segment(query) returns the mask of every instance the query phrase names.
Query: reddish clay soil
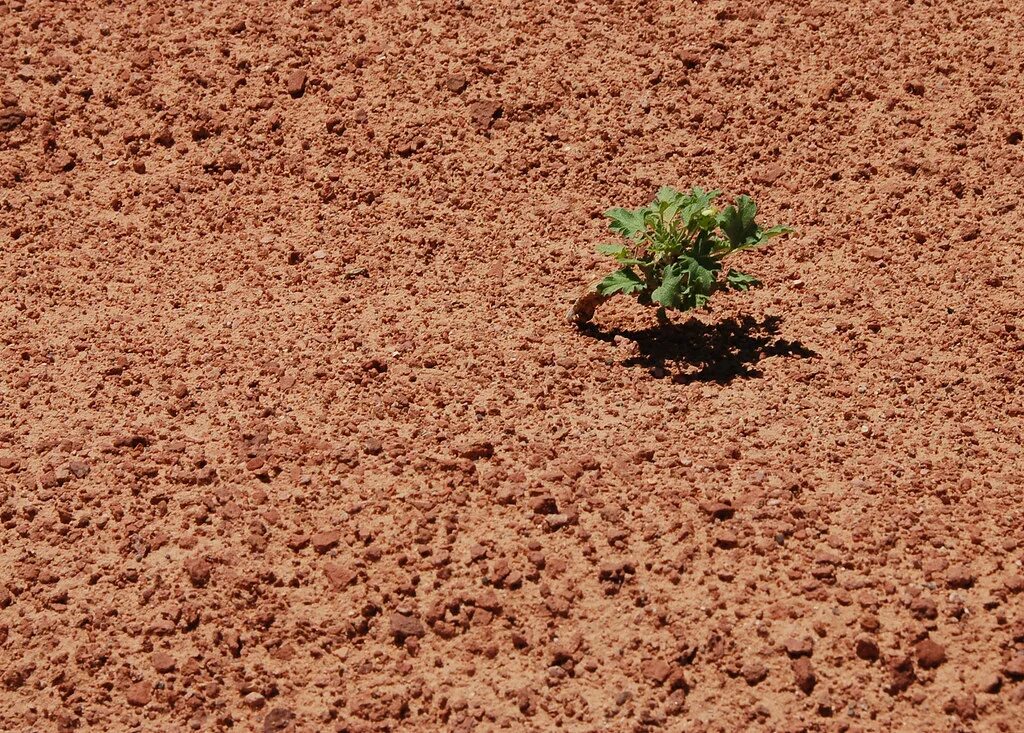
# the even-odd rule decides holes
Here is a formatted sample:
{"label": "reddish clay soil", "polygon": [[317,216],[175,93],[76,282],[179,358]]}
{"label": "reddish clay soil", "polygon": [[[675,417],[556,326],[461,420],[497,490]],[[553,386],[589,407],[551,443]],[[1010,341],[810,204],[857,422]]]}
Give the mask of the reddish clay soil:
{"label": "reddish clay soil", "polygon": [[[0,731],[26,731],[1018,731],[1024,729],[1023,209],[1024,50],[1019,3],[984,0],[820,2],[287,2],[2,2],[0,12]],[[737,262],[767,284],[753,293],[716,297],[712,310],[659,329],[652,311],[620,298],[603,306],[589,332],[565,325],[565,307],[607,267],[592,251],[607,236],[601,210],[645,203],[660,185],[715,187],[756,197],[767,222],[790,222],[799,232]]]}

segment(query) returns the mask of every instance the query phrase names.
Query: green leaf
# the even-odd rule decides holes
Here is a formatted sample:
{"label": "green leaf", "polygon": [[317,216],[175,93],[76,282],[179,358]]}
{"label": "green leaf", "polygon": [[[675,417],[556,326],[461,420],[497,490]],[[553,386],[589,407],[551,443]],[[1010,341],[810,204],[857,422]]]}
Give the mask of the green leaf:
{"label": "green leaf", "polygon": [[603,296],[610,296],[619,292],[626,294],[636,293],[645,290],[645,285],[642,279],[628,266],[612,273],[599,282],[595,287],[596,292]]}
{"label": "green leaf", "polygon": [[713,262],[702,262],[695,259],[691,259],[687,268],[688,282],[692,291],[696,293],[701,293],[710,294],[714,287],[716,280],[717,263]]}
{"label": "green leaf", "polygon": [[598,254],[606,255],[618,258],[629,255],[629,251],[626,245],[616,243],[598,244],[595,249]]}
{"label": "green leaf", "polygon": [[651,300],[667,308],[685,310],[686,306],[685,300],[687,293],[687,289],[683,284],[685,272],[681,263],[677,262],[666,266],[662,274],[662,282],[651,294]]}
{"label": "green leaf", "polygon": [[659,189],[655,199],[656,202],[662,202],[670,204],[675,202],[681,195],[679,191],[669,186],[664,186]]}
{"label": "green leaf", "polygon": [[731,205],[721,212],[718,224],[734,249],[745,245],[753,241],[757,242],[758,229],[754,221],[757,210],[756,204],[747,196],[743,195],[736,198],[735,205]]}
{"label": "green leaf", "polygon": [[629,239],[637,239],[646,229],[645,215],[649,212],[645,209],[631,210],[623,208],[613,208],[604,213],[610,221],[609,226],[611,230]]}
{"label": "green leaf", "polygon": [[692,228],[696,226],[700,228],[710,228],[710,222],[702,220],[701,213],[710,207],[714,199],[720,195],[720,191],[715,190],[707,192],[696,186],[684,199],[684,204],[680,213],[680,217],[687,228]]}
{"label": "green leaf", "polygon": [[759,235],[760,242],[764,242],[774,237],[790,233],[794,231],[791,227],[785,226],[776,226],[764,230],[760,230]]}
{"label": "green leaf", "polygon": [[734,269],[730,269],[726,275],[726,280],[731,288],[741,291],[746,291],[753,287],[761,285],[760,281],[751,276]]}

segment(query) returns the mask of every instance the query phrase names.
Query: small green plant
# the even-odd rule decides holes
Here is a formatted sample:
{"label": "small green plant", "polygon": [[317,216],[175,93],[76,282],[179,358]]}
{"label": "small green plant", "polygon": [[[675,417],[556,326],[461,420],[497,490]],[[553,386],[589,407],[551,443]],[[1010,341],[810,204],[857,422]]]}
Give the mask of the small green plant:
{"label": "small green plant", "polygon": [[658,320],[665,320],[667,310],[685,311],[705,307],[715,291],[726,288],[745,291],[761,283],[753,277],[734,269],[728,269],[721,281],[722,261],[732,254],[761,245],[774,237],[793,231],[788,226],[778,226],[762,229],[755,221],[758,206],[746,195],[737,196],[734,203],[720,209],[713,204],[721,193],[694,188],[684,193],[669,187],[662,187],[651,203],[638,209],[612,208],[605,213],[611,230],[626,241],[597,246],[598,253],[614,257],[619,268],[594,285],[574,305],[569,314],[570,321],[580,324],[590,321],[598,305],[617,293],[636,296],[641,303],[658,306]]}

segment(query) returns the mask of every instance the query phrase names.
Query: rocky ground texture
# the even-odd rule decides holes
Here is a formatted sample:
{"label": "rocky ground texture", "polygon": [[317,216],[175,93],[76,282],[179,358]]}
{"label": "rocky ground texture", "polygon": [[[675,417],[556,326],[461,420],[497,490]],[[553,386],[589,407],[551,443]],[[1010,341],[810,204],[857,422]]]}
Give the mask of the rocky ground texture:
{"label": "rocky ground texture", "polygon": [[[1015,731],[1024,729],[1023,181],[1024,61],[1019,6],[1007,0],[684,2],[445,1],[133,2],[3,0],[0,20],[0,731],[74,731]],[[799,232],[737,263],[767,283],[754,293],[716,297],[713,310],[660,329],[649,309],[611,300],[585,333],[564,324],[565,307],[607,267],[592,251],[605,237],[603,209],[644,204],[660,185],[715,187],[756,197],[768,222],[790,222]]]}

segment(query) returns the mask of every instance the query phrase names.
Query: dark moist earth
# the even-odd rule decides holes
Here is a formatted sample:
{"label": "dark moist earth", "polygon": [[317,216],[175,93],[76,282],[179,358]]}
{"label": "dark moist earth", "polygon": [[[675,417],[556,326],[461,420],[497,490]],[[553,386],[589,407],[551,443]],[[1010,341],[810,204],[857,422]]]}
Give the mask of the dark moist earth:
{"label": "dark moist earth", "polygon": [[[485,2],[4,2],[0,23],[0,731],[187,731],[1020,731],[1024,725],[1022,222],[1024,50],[1015,2]],[[716,297],[713,310],[658,329],[653,312],[621,298],[604,305],[588,333],[565,325],[565,308],[609,266],[591,253],[606,237],[601,210],[643,204],[661,184],[753,194],[767,223],[790,222],[799,233],[735,262],[767,283],[757,292]]]}

